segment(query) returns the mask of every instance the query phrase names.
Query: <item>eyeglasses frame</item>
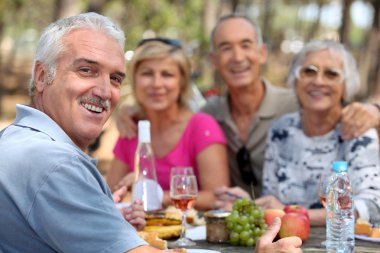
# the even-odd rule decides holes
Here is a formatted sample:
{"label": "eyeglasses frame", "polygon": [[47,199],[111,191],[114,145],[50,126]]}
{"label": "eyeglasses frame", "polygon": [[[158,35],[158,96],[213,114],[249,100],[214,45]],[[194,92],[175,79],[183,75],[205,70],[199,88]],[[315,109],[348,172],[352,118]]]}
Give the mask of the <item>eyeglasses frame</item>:
{"label": "eyeglasses frame", "polygon": [[[333,68],[325,68],[327,69],[322,69],[323,71],[322,76],[323,80],[330,84],[340,84],[345,80],[345,76],[342,70]],[[297,79],[302,80],[304,77],[301,77],[301,70],[306,68],[310,68],[310,67],[316,71],[316,76],[312,77],[307,77],[305,78],[314,79],[315,79],[321,71],[321,69],[316,66],[312,64],[304,66],[301,65],[299,66],[295,69],[295,75]],[[339,75],[339,80],[336,82],[332,82],[327,76],[326,78],[325,71],[328,70],[335,72]]]}

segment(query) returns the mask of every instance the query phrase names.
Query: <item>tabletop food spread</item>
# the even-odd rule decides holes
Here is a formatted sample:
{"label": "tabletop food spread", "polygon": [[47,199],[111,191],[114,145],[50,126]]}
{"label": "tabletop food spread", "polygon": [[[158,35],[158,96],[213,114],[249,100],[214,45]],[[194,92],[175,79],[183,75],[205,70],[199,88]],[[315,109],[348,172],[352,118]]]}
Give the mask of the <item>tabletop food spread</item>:
{"label": "tabletop food spread", "polygon": [[[252,252],[252,247],[248,247],[232,245],[227,241],[219,242],[209,241],[207,235],[205,213],[199,212],[194,209],[190,209],[187,215],[187,237],[195,241],[197,246],[190,248],[170,248],[170,242],[178,238],[181,232],[181,212],[173,207],[168,207],[167,209],[156,212],[150,212],[146,214],[146,218],[147,224],[143,231],[139,232],[139,235],[152,246],[168,252],[193,253],[223,253],[236,252],[241,253]],[[355,225],[355,237],[356,239],[355,252],[370,253],[375,252],[379,252],[380,232],[378,227],[372,225],[366,221],[359,219]],[[311,227],[309,238],[303,242],[302,249],[306,252],[325,252],[325,247],[320,243],[325,240],[325,227]]]}
{"label": "tabletop food spread", "polygon": [[377,225],[373,225],[371,224],[367,221],[359,218],[356,222],[355,227],[355,238],[361,240],[369,241],[374,242],[380,242],[380,230],[378,226]]}

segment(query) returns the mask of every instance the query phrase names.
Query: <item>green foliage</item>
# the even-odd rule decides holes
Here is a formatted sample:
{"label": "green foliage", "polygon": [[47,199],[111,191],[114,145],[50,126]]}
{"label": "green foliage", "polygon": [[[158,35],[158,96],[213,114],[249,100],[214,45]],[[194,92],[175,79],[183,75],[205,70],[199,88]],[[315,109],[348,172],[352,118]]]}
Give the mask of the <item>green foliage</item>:
{"label": "green foliage", "polygon": [[[200,0],[93,0],[68,1],[73,4],[77,12],[87,11],[90,1],[101,3],[99,12],[110,17],[120,24],[126,34],[126,50],[133,50],[141,38],[150,34],[156,36],[168,37],[180,39],[187,48],[191,48],[193,69],[205,73],[198,85],[205,88],[209,87],[213,77],[211,72],[212,68],[208,64],[209,34],[205,29],[204,11],[208,2]],[[283,39],[306,38],[315,21],[302,19],[298,14],[299,8],[311,4],[328,4],[333,0],[289,0],[263,1],[241,0],[238,9],[255,19],[264,28],[263,32],[269,45],[270,54],[275,54],[273,59],[283,65],[284,61],[288,61],[289,55],[284,55],[280,50],[280,46]],[[37,35],[54,19],[55,7],[58,0],[0,0],[0,27],[4,28],[0,33],[0,38],[11,38],[15,41],[25,37],[31,31]],[[367,32],[357,27],[352,26],[350,33],[350,42],[356,47],[361,47],[366,43],[365,36]],[[332,31],[338,33],[337,29],[319,25],[314,34],[312,34],[313,38],[318,38]],[[215,21],[221,13],[229,13],[226,9],[227,1],[215,1]],[[286,74],[286,70],[277,71],[279,68],[274,68],[277,72],[266,77],[271,81],[281,83]],[[22,45],[18,49],[21,55],[26,47]],[[268,66],[277,66],[268,60]],[[366,2],[374,2],[378,0],[366,0]],[[30,42],[33,39],[29,35]],[[7,55],[3,54],[5,60]]]}

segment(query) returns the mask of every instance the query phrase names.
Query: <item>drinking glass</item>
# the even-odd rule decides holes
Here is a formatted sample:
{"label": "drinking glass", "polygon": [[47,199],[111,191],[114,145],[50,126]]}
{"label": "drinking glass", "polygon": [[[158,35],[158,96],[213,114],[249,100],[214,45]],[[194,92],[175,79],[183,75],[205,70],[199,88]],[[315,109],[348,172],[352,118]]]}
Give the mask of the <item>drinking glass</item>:
{"label": "drinking glass", "polygon": [[190,166],[175,166],[177,167],[172,167],[170,173],[170,178],[175,175],[194,175],[193,168]]}
{"label": "drinking glass", "polygon": [[192,241],[186,237],[186,228],[187,224],[186,219],[186,211],[193,206],[195,201],[198,194],[198,190],[196,177],[193,175],[188,175],[174,175],[171,177],[170,190],[170,197],[176,208],[180,209],[182,213],[182,226],[181,235],[179,239],[171,244],[171,247],[183,247],[192,246],[196,243]]}
{"label": "drinking glass", "polygon": [[[320,201],[324,208],[326,208],[326,197],[327,193],[328,183],[329,174],[321,174],[319,181],[319,195]],[[325,240],[321,242],[321,245],[325,246],[326,245],[326,241]]]}
{"label": "drinking glass", "polygon": [[320,201],[324,208],[326,207],[326,197],[328,184],[328,180],[329,174],[321,174],[319,181],[319,195]]}

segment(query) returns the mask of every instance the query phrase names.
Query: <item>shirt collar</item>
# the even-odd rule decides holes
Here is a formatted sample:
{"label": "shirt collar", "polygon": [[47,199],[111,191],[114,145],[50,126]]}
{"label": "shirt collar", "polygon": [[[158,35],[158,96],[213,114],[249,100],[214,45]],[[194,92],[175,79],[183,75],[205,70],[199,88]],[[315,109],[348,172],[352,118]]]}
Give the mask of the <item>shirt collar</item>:
{"label": "shirt collar", "polygon": [[262,102],[257,113],[258,117],[263,118],[268,118],[276,116],[278,112],[278,109],[276,105],[279,99],[277,92],[275,91],[276,87],[275,87],[266,80],[262,78],[262,81],[264,85],[265,90],[265,94]]}
{"label": "shirt collar", "polygon": [[228,119],[231,119],[229,96],[228,90],[226,93],[219,98],[220,99],[220,103],[218,103],[219,109],[218,111],[214,112],[213,116],[217,121],[221,122],[228,121]]}
{"label": "shirt collar", "polygon": [[13,124],[19,126],[23,127],[27,127],[38,131],[44,133],[49,136],[52,140],[60,142],[69,144],[82,153],[91,160],[97,160],[89,156],[78,147],[63,130],[55,121],[51,119],[48,115],[41,111],[29,106],[18,104],[16,106],[16,118]]}
{"label": "shirt collar", "polygon": [[[263,84],[265,89],[264,97],[262,102],[257,113],[257,117],[262,118],[268,118],[276,116],[278,112],[278,109],[275,102],[279,99],[278,95],[275,90],[276,88],[271,85],[269,81],[262,79]],[[231,120],[230,99],[230,95],[228,91],[220,98],[221,100],[220,107],[218,111],[214,116],[216,120],[221,122]]]}

